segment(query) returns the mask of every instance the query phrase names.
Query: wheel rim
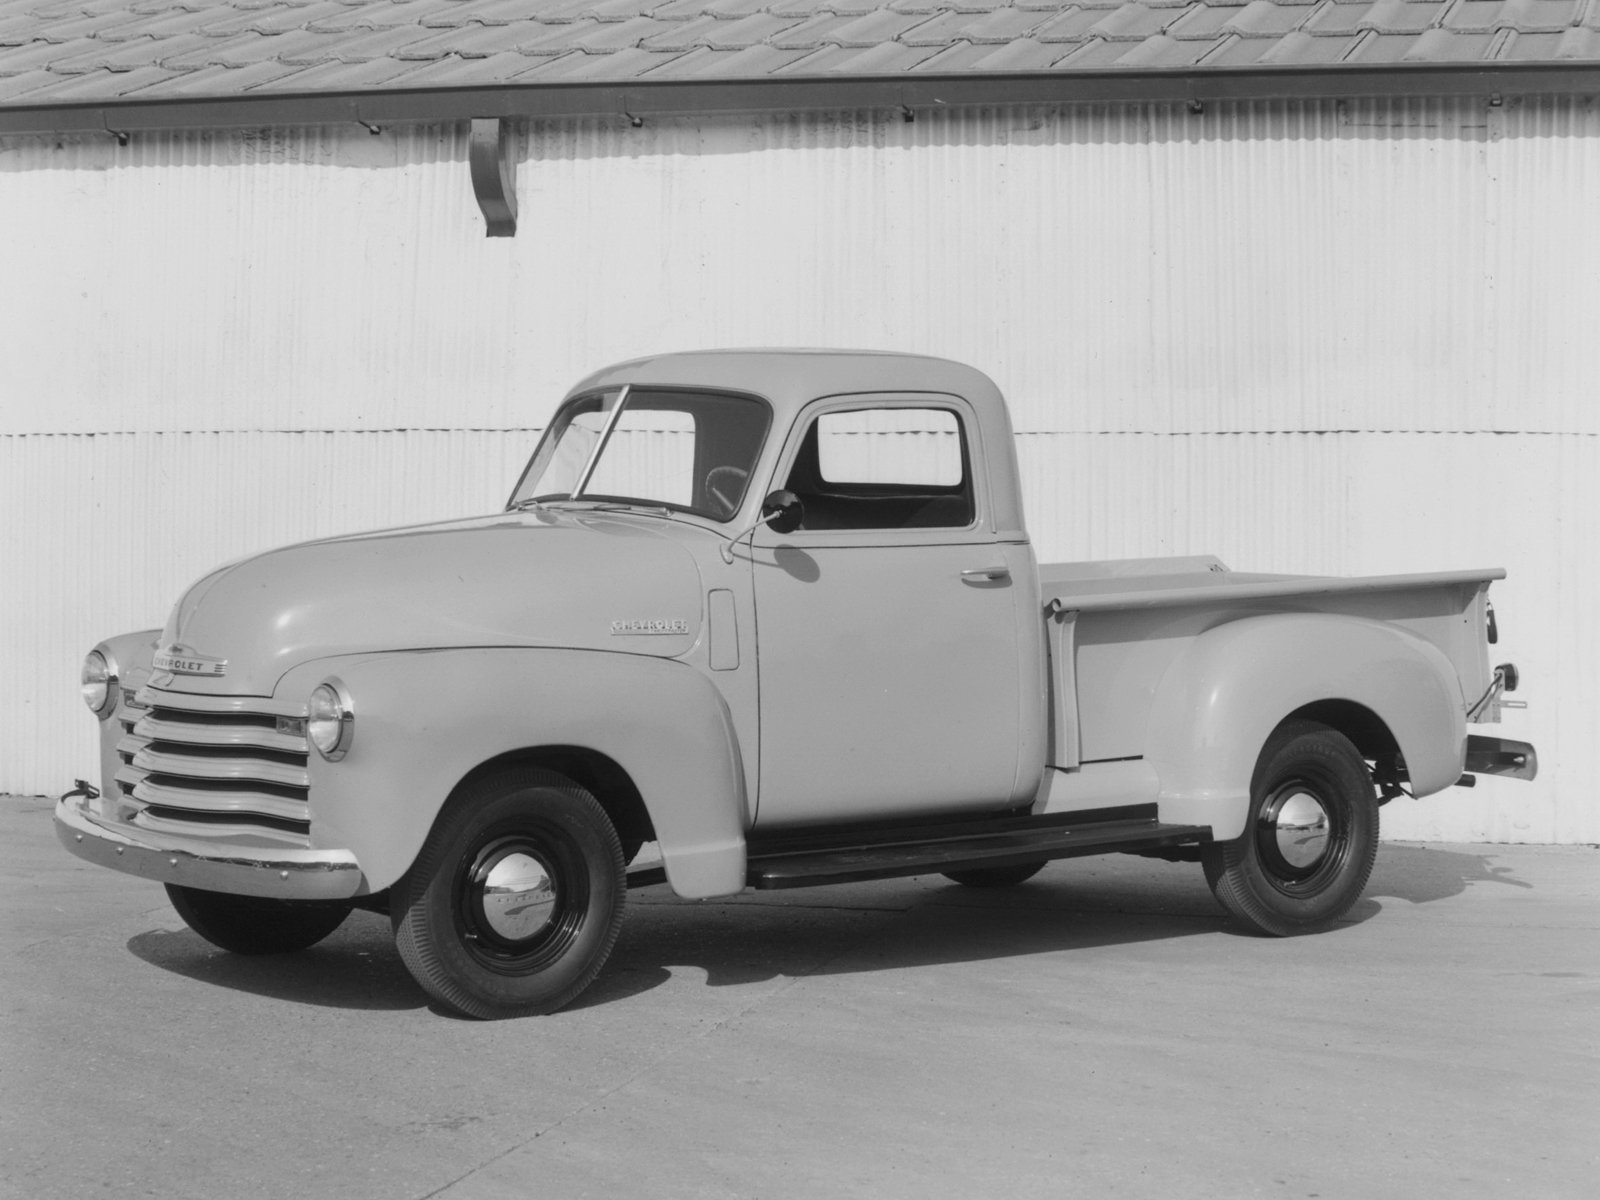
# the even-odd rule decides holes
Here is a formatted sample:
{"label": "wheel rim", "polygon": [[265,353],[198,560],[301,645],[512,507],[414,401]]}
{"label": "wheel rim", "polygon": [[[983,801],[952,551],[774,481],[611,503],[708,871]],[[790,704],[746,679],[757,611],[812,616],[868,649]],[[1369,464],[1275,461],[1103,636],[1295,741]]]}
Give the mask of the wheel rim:
{"label": "wheel rim", "polygon": [[1282,783],[1267,794],[1259,813],[1255,835],[1259,858],[1275,887],[1291,895],[1316,892],[1340,867],[1350,844],[1349,823],[1339,805],[1329,798],[1338,793],[1310,778],[1293,778]]}
{"label": "wheel rim", "polygon": [[578,849],[562,835],[551,831],[538,834],[519,832],[486,836],[473,854],[465,857],[454,890],[458,929],[463,947],[481,964],[501,974],[524,975],[537,972],[559,960],[577,938],[583,926],[588,897],[587,875]]}
{"label": "wheel rim", "polygon": [[494,935],[508,943],[525,942],[541,933],[553,919],[559,900],[554,879],[545,864],[532,855],[516,849],[502,854],[482,871],[482,892],[479,900],[487,926]]}

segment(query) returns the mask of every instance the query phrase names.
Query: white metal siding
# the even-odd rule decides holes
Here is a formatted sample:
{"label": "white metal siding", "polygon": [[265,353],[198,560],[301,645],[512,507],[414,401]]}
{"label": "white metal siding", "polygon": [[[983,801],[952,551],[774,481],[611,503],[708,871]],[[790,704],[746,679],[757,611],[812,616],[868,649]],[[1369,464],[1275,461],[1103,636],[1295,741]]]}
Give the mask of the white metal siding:
{"label": "white metal siding", "polygon": [[9,229],[0,299],[0,500],[6,520],[0,789],[55,792],[93,769],[92,736],[73,684],[80,654],[100,636],[159,622],[185,583],[220,560],[297,537],[482,510],[500,503],[556,396],[589,369],[645,352],[719,345],[850,345],[940,353],[986,369],[1012,397],[1032,527],[1042,558],[1215,552],[1237,567],[1346,573],[1505,564],[1502,654],[1523,666],[1532,707],[1502,731],[1538,742],[1546,773],[1533,785],[1495,784],[1384,810],[1390,837],[1600,841],[1584,752],[1600,740],[1600,705],[1582,676],[1595,669],[1600,488],[1591,327],[1600,308],[1600,111],[1591,100],[1511,101],[1504,106],[1426,100],[1179,108],[996,109],[901,119],[897,113],[536,126],[522,137],[519,236],[487,240],[471,194],[462,130],[284,130],[108,140],[0,139],[0,221]]}

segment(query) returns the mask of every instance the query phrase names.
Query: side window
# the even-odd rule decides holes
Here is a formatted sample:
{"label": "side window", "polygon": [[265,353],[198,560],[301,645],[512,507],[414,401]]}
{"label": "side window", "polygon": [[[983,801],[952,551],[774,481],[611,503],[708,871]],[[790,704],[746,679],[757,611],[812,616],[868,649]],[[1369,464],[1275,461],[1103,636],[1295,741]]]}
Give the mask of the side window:
{"label": "side window", "polygon": [[967,446],[960,420],[951,409],[896,407],[845,410],[820,414],[807,430],[785,487],[800,497],[806,507],[802,530],[965,528],[975,519]]}

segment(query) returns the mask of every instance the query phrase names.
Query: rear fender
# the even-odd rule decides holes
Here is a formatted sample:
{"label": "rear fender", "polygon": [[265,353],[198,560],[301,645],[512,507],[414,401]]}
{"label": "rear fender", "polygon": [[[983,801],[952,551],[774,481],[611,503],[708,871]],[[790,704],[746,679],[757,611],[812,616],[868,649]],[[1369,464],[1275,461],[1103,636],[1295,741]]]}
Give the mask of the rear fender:
{"label": "rear fender", "polygon": [[1157,688],[1146,736],[1146,757],[1160,778],[1161,820],[1210,826],[1219,841],[1238,837],[1245,829],[1252,773],[1268,737],[1286,717],[1309,704],[1331,700],[1350,701],[1368,708],[1384,722],[1403,753],[1414,795],[1426,795],[1454,784],[1460,775],[1466,747],[1465,704],[1456,674],[1447,657],[1432,644],[1395,625],[1369,619],[1328,614],[1270,614],[1227,622],[1200,635],[1172,663]]}
{"label": "rear fender", "polygon": [[492,760],[552,745],[593,750],[614,760],[635,782],[655,828],[669,882],[680,896],[698,898],[739,892],[745,883],[745,832],[749,817],[738,746],[726,705],[715,687],[692,667],[669,660],[606,652],[497,648],[409,652],[322,659],[287,672],[275,690],[280,699],[302,700],[322,679],[337,677],[349,696],[355,716],[351,750],[339,763],[309,757],[314,842],[318,847],[353,850],[372,891],[392,885],[413,862],[446,799],[467,775]]}

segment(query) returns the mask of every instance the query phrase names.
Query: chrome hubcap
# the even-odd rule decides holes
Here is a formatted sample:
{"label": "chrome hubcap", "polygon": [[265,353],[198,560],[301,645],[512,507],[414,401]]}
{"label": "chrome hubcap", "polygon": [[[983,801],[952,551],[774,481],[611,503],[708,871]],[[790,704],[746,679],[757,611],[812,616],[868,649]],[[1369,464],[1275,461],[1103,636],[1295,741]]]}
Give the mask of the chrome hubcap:
{"label": "chrome hubcap", "polygon": [[1297,791],[1284,799],[1277,808],[1273,821],[1273,832],[1278,852],[1290,867],[1300,870],[1313,866],[1325,855],[1329,843],[1330,824],[1327,812],[1319,799],[1307,791]]}
{"label": "chrome hubcap", "polygon": [[484,919],[494,935],[509,942],[521,942],[536,936],[549,925],[556,910],[558,897],[554,879],[544,863],[530,854],[518,851],[506,854],[491,866],[483,880],[482,909]]}

